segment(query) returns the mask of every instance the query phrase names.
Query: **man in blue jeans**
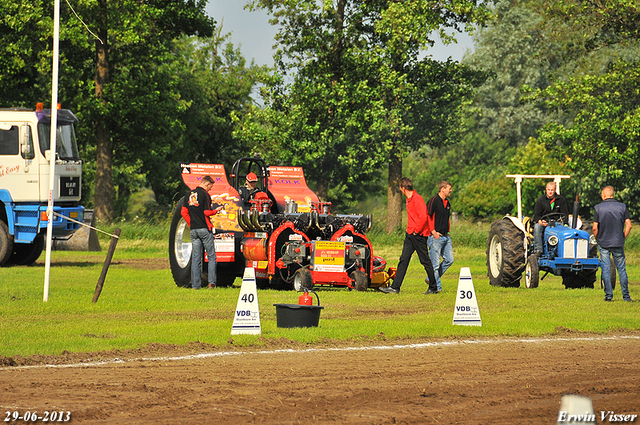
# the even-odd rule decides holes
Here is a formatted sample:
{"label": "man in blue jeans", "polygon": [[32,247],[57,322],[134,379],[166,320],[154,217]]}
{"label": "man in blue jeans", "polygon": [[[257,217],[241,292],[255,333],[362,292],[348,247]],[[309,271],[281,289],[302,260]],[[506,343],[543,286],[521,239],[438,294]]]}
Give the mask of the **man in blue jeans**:
{"label": "man in blue jeans", "polygon": [[593,234],[597,238],[600,256],[601,271],[605,294],[605,301],[612,301],[613,293],[611,280],[610,259],[612,255],[619,276],[620,286],[624,301],[632,301],[629,294],[624,247],[625,241],[629,234],[632,226],[628,209],[626,205],[613,199],[614,191],[613,186],[607,186],[602,190],[601,195],[603,202],[595,206],[594,221],[592,226]]}
{"label": "man in blue jeans", "polygon": [[190,227],[190,236],[192,244],[191,284],[193,289],[200,289],[201,285],[201,274],[203,255],[203,246],[208,256],[208,288],[212,289],[216,287],[216,259],[214,239],[212,231],[213,225],[209,217],[218,213],[224,207],[220,206],[212,211],[211,206],[211,198],[208,192],[212,187],[214,183],[213,179],[209,176],[204,176],[199,185],[194,189],[190,191],[184,199],[184,203],[181,209],[181,214]]}
{"label": "man in blue jeans", "polygon": [[429,254],[434,270],[437,288],[438,292],[442,291],[441,281],[441,277],[454,262],[452,242],[450,235],[450,219],[451,203],[446,199],[450,196],[452,189],[451,184],[445,181],[441,181],[438,186],[438,193],[428,201],[427,206],[428,213],[433,219],[433,227],[428,238]]}

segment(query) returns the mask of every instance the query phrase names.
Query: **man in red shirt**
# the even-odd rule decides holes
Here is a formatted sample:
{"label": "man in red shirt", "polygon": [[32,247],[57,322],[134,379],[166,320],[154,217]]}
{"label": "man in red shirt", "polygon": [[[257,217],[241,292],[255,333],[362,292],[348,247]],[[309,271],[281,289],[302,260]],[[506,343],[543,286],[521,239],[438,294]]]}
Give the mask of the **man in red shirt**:
{"label": "man in red shirt", "polygon": [[429,289],[425,294],[438,294],[433,266],[429,254],[427,240],[430,233],[430,227],[427,220],[427,209],[424,199],[414,190],[412,182],[409,178],[403,177],[400,181],[400,190],[406,198],[407,222],[407,228],[402,251],[399,261],[397,271],[391,287],[386,287],[379,289],[383,292],[388,293],[399,293],[402,284],[410,261],[414,252],[418,252],[418,257],[426,272],[428,277]]}

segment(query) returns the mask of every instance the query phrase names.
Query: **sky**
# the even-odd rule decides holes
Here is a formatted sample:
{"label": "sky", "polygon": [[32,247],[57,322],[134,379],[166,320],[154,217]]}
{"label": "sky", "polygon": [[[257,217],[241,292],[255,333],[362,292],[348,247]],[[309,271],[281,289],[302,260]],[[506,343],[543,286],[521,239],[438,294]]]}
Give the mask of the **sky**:
{"label": "sky", "polygon": [[[235,47],[239,47],[243,56],[249,61],[253,58],[257,65],[266,65],[273,66],[272,49],[277,28],[269,24],[269,17],[266,12],[262,11],[249,12],[243,8],[248,0],[209,0],[205,11],[215,19],[217,23],[223,25],[222,33],[231,33],[231,42]],[[444,61],[449,57],[455,60],[460,61],[467,50],[471,50],[474,46],[471,37],[466,34],[457,35],[458,44],[445,46],[439,43],[427,52],[437,60]]]}

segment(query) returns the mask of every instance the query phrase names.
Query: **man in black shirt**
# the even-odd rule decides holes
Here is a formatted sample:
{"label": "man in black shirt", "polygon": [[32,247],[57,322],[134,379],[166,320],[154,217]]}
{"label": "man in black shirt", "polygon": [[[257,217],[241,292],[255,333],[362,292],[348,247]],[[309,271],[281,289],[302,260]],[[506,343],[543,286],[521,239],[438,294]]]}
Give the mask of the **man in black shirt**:
{"label": "man in black shirt", "polygon": [[535,253],[540,254],[543,252],[543,236],[545,228],[547,227],[549,223],[541,218],[550,213],[558,213],[564,215],[563,221],[567,219],[569,213],[565,198],[562,196],[556,193],[556,183],[552,181],[547,183],[545,191],[545,195],[541,195],[536,201],[534,208],[534,214],[531,221],[534,223],[534,249]]}
{"label": "man in black shirt", "polygon": [[257,185],[258,178],[256,174],[251,172],[246,175],[246,184],[238,189],[239,193],[244,204],[244,210],[250,209],[250,201],[258,190]]}
{"label": "man in black shirt", "polygon": [[190,236],[192,244],[191,267],[191,282],[193,290],[201,288],[201,274],[203,255],[202,251],[203,247],[207,254],[208,258],[208,288],[216,288],[216,259],[214,239],[212,231],[213,225],[210,220],[209,217],[218,213],[224,207],[220,206],[215,209],[211,210],[211,198],[208,192],[212,187],[214,183],[213,179],[209,176],[204,176],[201,181],[200,185],[193,189],[189,193],[184,199],[184,203],[181,209],[181,214],[190,227]]}
{"label": "man in black shirt", "polygon": [[438,193],[427,202],[428,213],[433,219],[433,227],[430,231],[428,242],[430,256],[435,273],[436,283],[438,292],[442,291],[441,281],[441,277],[454,262],[454,258],[450,233],[450,218],[451,204],[447,199],[450,195],[452,190],[452,186],[449,182],[443,181],[438,184]]}

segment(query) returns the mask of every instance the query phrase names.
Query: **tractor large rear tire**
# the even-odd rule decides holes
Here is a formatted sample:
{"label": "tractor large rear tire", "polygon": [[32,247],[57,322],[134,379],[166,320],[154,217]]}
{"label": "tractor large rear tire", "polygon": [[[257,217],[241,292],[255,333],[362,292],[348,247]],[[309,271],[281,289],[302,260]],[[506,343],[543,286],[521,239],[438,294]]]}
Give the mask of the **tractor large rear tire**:
{"label": "tractor large rear tire", "polygon": [[[611,255],[610,260],[610,278],[612,289],[613,290],[615,290],[617,277],[616,273],[617,271],[613,257]],[[604,284],[601,275],[600,285],[601,283],[601,289],[604,289]]]}
{"label": "tractor large rear tire", "polygon": [[524,245],[525,235],[510,219],[502,219],[493,223],[490,229],[486,252],[488,273],[491,285],[505,287],[519,287],[523,272],[525,268],[525,252]]}
{"label": "tractor large rear tire", "polygon": [[191,287],[191,243],[189,234],[190,230],[181,213],[184,197],[178,203],[174,211],[170,227],[169,244],[169,259],[171,271],[176,285],[180,287]]}
{"label": "tractor large rear tire", "polygon": [[586,270],[580,272],[566,271],[562,273],[563,284],[566,289],[590,288],[594,288],[594,283],[596,280],[596,274],[597,270]]}

